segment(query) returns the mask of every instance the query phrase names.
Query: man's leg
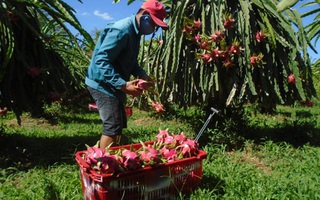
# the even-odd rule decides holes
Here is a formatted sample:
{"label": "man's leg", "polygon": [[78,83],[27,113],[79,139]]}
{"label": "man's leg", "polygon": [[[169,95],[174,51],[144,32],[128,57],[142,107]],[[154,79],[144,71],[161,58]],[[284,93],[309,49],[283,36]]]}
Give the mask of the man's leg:
{"label": "man's leg", "polygon": [[109,96],[97,90],[88,87],[88,89],[91,94],[97,105],[99,110],[99,114],[102,121],[102,134],[99,143],[101,148],[105,148],[112,144],[113,147],[119,144],[121,135],[122,133],[122,129],[127,127],[127,120],[123,103],[117,99]]}
{"label": "man's leg", "polygon": [[116,135],[112,136],[102,135],[101,136],[99,144],[100,149],[101,148],[105,148],[107,147],[112,143],[111,147],[112,146],[115,146],[119,144],[120,140],[120,136]]}

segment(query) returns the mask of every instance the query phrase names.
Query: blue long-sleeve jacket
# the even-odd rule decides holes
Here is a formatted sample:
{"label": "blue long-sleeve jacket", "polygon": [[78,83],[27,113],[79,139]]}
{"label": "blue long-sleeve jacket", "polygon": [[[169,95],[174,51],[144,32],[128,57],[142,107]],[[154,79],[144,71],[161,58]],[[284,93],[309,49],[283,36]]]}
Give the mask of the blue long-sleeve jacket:
{"label": "blue long-sleeve jacket", "polygon": [[124,19],[117,22],[108,24],[106,28],[101,33],[94,50],[91,62],[89,66],[87,76],[85,80],[85,84],[106,94],[117,98],[124,103],[126,96],[126,94],[121,91],[120,88],[125,85],[132,75],[136,77],[146,75],[145,71],[139,66],[137,58],[138,56],[141,36],[139,33],[135,19],[135,15]]}

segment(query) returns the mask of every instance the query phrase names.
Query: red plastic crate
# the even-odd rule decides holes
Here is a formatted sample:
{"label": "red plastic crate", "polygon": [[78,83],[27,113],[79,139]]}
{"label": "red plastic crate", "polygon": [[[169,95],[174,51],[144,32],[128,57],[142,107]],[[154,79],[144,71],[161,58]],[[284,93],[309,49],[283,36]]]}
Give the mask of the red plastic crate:
{"label": "red plastic crate", "polygon": [[[133,200],[145,200],[168,199],[174,199],[179,192],[186,194],[192,191],[201,183],[202,177],[202,160],[207,156],[206,152],[199,150],[199,154],[196,156],[165,164],[154,167],[148,167],[134,171],[127,171],[116,175],[106,174],[101,174],[96,171],[91,169],[89,165],[84,161],[82,157],[85,151],[80,151],[76,153],[76,160],[80,167],[80,171],[82,184],[82,189],[85,200]],[[132,146],[137,149],[141,147],[140,143],[115,147],[111,149],[127,148],[128,149]],[[152,145],[153,141],[149,142],[145,142]]]}

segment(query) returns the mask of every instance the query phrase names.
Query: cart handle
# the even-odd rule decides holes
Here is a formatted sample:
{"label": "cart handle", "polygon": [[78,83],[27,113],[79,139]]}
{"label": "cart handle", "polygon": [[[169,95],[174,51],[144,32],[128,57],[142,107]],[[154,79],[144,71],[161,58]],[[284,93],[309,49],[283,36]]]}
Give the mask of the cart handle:
{"label": "cart handle", "polygon": [[211,106],[211,110],[212,112],[207,119],[205,123],[202,127],[198,134],[197,135],[195,139],[195,141],[198,141],[200,137],[203,133],[204,131],[211,119],[214,114],[219,114],[219,111],[216,109],[212,107]]}

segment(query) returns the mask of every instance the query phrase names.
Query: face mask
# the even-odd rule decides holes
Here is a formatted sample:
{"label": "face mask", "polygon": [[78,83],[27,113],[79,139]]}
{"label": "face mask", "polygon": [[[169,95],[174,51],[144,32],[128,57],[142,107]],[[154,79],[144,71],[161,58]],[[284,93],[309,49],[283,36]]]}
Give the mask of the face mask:
{"label": "face mask", "polygon": [[151,24],[150,22],[151,18],[152,17],[148,14],[147,14],[140,16],[140,32],[141,34],[146,35],[153,33],[155,29],[154,28]]}

